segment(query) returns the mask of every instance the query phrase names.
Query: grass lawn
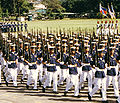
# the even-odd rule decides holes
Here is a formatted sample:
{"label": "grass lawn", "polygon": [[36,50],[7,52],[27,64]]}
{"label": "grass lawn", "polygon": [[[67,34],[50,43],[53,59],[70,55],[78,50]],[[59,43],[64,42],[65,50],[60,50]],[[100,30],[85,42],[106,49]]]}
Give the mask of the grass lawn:
{"label": "grass lawn", "polygon": [[[70,28],[72,31],[72,27],[75,32],[79,27],[83,29],[87,28],[89,31],[89,29],[93,29],[94,26],[96,29],[96,25],[98,20],[101,21],[102,19],[70,19],[71,20],[67,19],[63,19],[65,20],[54,20],[40,21],[35,20],[37,21],[27,21],[29,33],[32,29],[33,28],[37,29],[36,30],[40,28],[42,29],[42,31],[46,32],[47,30],[47,26],[50,30],[50,27],[53,31],[57,29],[57,28],[61,28],[61,29],[65,28],[66,30]],[[103,20],[103,21],[107,20],[108,21],[112,19],[104,19]],[[120,24],[119,27],[120,29]]]}

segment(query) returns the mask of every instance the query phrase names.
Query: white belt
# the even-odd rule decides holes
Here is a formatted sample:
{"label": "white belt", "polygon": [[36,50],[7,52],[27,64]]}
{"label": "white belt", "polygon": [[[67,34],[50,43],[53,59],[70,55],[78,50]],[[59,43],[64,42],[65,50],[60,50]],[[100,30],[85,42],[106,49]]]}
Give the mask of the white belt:
{"label": "white belt", "polygon": [[35,62],[34,62],[30,64],[32,64],[33,65],[37,63]]}
{"label": "white belt", "polygon": [[60,62],[61,65],[65,64],[63,63],[65,62]]}
{"label": "white belt", "polygon": [[68,67],[75,67],[75,65],[68,65]]}
{"label": "white belt", "polygon": [[95,67],[96,71],[105,71],[105,69],[100,69],[97,67]]}
{"label": "white belt", "polygon": [[90,65],[90,63],[84,63],[84,66]]}
{"label": "white belt", "polygon": [[97,71],[105,71],[105,69],[100,69]]}
{"label": "white belt", "polygon": [[116,66],[110,66],[110,68],[116,68]]}
{"label": "white belt", "polygon": [[9,63],[16,63],[16,61],[9,61]]}
{"label": "white belt", "polygon": [[56,66],[56,64],[46,64],[46,66]]}

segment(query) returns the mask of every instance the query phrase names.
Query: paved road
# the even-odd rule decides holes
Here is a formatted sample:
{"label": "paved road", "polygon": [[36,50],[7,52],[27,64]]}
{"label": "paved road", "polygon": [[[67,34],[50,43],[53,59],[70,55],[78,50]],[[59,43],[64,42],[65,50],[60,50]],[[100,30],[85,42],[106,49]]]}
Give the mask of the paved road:
{"label": "paved road", "polygon": [[[48,88],[46,91],[46,93],[42,93],[42,87],[38,87],[39,90],[32,90],[33,85],[32,84],[29,90],[26,89],[26,80],[24,80],[23,84],[20,83],[20,79],[18,79],[18,87],[16,88],[12,86],[12,82],[11,81],[9,85],[7,88],[3,79],[3,76],[2,78],[2,85],[0,87],[0,103],[79,103],[77,102],[81,103],[85,103],[83,102],[90,103],[101,103],[101,98],[99,92],[99,91],[93,96],[92,100],[93,100],[92,102],[88,101],[87,92],[87,82],[85,83],[85,87],[84,89],[80,91],[80,98],[73,97],[74,93],[74,86],[71,91],[70,90],[67,96],[63,96],[65,88],[65,85],[62,86],[58,88],[59,94],[53,94],[52,92],[52,88]],[[108,103],[116,103],[116,98],[114,98],[114,95],[113,88],[114,87],[110,86],[107,92],[108,98]],[[17,77],[20,78],[21,78],[21,74]]]}

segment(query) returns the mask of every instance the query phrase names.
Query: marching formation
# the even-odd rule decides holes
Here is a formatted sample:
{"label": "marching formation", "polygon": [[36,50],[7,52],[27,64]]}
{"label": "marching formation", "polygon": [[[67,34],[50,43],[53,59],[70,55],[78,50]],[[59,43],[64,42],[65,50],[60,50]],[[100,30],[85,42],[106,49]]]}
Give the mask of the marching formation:
{"label": "marching formation", "polygon": [[20,22],[1,22],[0,24],[0,28],[3,33],[10,32],[20,32],[21,31],[22,33],[24,28],[27,33],[27,28],[28,26],[26,22],[23,24],[22,22],[18,23]]}
{"label": "marching formation", "polygon": [[[57,94],[59,93],[57,88],[62,86],[60,85],[65,85],[66,87],[64,92],[64,96],[66,96],[70,89],[74,86],[74,97],[80,97],[80,91],[84,88],[84,84],[87,79],[88,85],[88,99],[91,101],[94,94],[100,89],[100,96],[102,97],[102,101],[107,102],[107,97],[106,92],[111,83],[112,83],[114,90],[114,95],[118,102],[120,103],[119,91],[120,81],[120,74],[119,70],[120,64],[120,35],[118,32],[118,20],[114,26],[114,21],[109,21],[109,23],[101,21],[101,25],[98,20],[97,25],[97,33],[85,30],[79,30],[75,32],[68,30],[66,31],[65,29],[61,30],[61,29],[55,33],[50,33],[47,27],[47,34],[42,33],[42,31],[37,30],[37,32],[25,34],[21,33],[15,34],[9,32],[7,36],[2,33],[0,35],[0,84],[1,82],[1,73],[3,73],[4,79],[6,83],[6,86],[10,86],[9,85],[10,80],[12,80],[15,87],[17,87],[17,77],[19,73],[22,73],[21,83],[23,83],[24,79],[27,78],[26,88],[29,89],[30,85],[34,83],[34,89],[38,89],[38,86],[42,86],[42,92],[46,93],[47,89],[53,87],[53,93]],[[39,82],[39,85],[36,83]],[[52,84],[53,81],[53,86]]]}

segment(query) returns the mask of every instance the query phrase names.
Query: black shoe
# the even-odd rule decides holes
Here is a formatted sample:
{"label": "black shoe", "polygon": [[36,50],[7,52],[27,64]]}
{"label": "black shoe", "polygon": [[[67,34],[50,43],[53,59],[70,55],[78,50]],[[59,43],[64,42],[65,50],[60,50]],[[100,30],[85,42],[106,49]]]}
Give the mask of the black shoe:
{"label": "black shoe", "polygon": [[45,92],[45,88],[43,86],[42,91],[44,94]]}
{"label": "black shoe", "polygon": [[13,86],[16,88],[18,88],[18,86]]}
{"label": "black shoe", "polygon": [[102,91],[100,89],[100,95],[102,98]]}
{"label": "black shoe", "polygon": [[1,86],[3,84],[1,83],[0,83]]}
{"label": "black shoe", "polygon": [[94,88],[94,84],[92,84],[92,88]]}
{"label": "black shoe", "polygon": [[118,97],[119,96],[115,96],[116,100]]}
{"label": "black shoe", "polygon": [[8,82],[6,80],[6,85],[8,88]]}
{"label": "black shoe", "polygon": [[60,86],[63,86],[65,84],[60,84]]}
{"label": "black shoe", "polygon": [[23,80],[22,78],[21,81],[21,85],[23,81]]}
{"label": "black shoe", "polygon": [[46,88],[52,88],[52,86],[46,86]]}
{"label": "black shoe", "polygon": [[116,103],[120,103],[117,101],[116,99]]}
{"label": "black shoe", "polygon": [[80,95],[76,96],[73,97],[80,98]]}
{"label": "black shoe", "polygon": [[79,92],[80,94],[80,90],[79,88]]}
{"label": "black shoe", "polygon": [[66,96],[68,92],[69,91],[65,91],[64,94],[64,96]]}
{"label": "black shoe", "polygon": [[84,89],[84,87],[81,87],[81,89]]}
{"label": "black shoe", "polygon": [[102,103],[108,103],[107,99],[106,101],[102,101]]}
{"label": "black shoe", "polygon": [[39,81],[39,86],[41,87],[42,84],[40,80]]}
{"label": "black shoe", "polygon": [[88,98],[90,102],[92,100],[90,95],[88,93]]}
{"label": "black shoe", "polygon": [[53,91],[54,94],[60,94],[56,91]]}
{"label": "black shoe", "polygon": [[5,82],[6,80],[5,73],[3,73],[3,76]]}
{"label": "black shoe", "polygon": [[29,89],[29,85],[26,85],[26,88]]}

